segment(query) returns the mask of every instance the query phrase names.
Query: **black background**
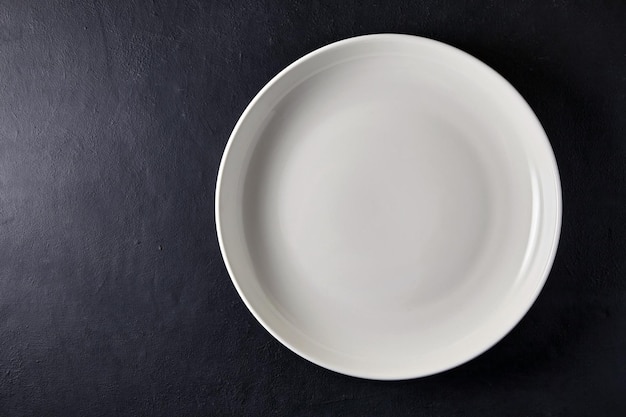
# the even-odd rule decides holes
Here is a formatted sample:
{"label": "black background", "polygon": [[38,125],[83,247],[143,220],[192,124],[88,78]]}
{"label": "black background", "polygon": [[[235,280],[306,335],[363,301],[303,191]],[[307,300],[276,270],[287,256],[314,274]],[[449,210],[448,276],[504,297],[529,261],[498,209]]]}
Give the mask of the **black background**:
{"label": "black background", "polygon": [[[446,1],[155,1],[0,1],[0,416],[142,415],[441,416],[626,416],[626,3],[618,1],[567,2],[563,1],[484,2]],[[214,189],[220,156],[236,120],[257,91],[287,64],[322,45],[357,34],[396,32],[426,36],[452,44],[485,61],[509,80],[529,102],[544,126],[554,148],[562,178],[564,214],[561,242],[551,276],[533,309],[501,343],[470,363],[436,376],[404,382],[376,382],[342,376],[308,363],[280,345],[257,323],[237,296],[219,254],[214,223]]]}

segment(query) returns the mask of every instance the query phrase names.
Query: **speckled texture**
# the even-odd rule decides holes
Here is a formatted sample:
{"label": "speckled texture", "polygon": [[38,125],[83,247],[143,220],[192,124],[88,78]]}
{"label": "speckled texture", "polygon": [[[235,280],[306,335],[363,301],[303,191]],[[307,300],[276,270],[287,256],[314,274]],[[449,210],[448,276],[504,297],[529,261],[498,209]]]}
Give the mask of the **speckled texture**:
{"label": "speckled texture", "polygon": [[[344,416],[361,415],[419,416],[625,416],[626,412],[626,26],[626,3],[615,1],[588,2],[586,7],[563,1],[484,2],[438,1],[147,1],[40,1],[6,0],[0,3],[0,416],[217,415]],[[357,34],[395,32],[425,35],[455,45],[485,61],[512,82],[535,110],[552,142],[561,171],[564,209],[562,237],[554,268],[540,297],[525,319],[501,343],[472,362],[441,375],[405,382],[381,383],[345,377],[312,365],[281,346],[257,323],[238,298],[219,255],[213,216],[214,188],[219,160],[231,129],[250,99],[273,75],[300,56],[327,43]]]}

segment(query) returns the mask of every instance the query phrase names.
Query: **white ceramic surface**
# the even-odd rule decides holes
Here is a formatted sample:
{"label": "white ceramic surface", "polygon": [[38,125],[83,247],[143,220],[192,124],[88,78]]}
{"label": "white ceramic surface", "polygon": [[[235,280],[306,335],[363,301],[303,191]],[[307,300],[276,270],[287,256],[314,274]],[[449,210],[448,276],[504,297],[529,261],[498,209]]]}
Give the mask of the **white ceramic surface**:
{"label": "white ceramic surface", "polygon": [[230,138],[220,166],[216,195],[216,221],[221,250],[234,284],[250,311],[273,336],[302,357],[336,372],[373,379],[405,379],[436,373],[464,363],[494,345],[518,323],[539,294],[552,264],[560,232],[561,196],[557,167],[549,142],[538,120],[523,98],[497,73],[465,52],[435,41],[414,36],[386,34],[358,37],[331,44],[298,60],[270,81],[244,111]]}

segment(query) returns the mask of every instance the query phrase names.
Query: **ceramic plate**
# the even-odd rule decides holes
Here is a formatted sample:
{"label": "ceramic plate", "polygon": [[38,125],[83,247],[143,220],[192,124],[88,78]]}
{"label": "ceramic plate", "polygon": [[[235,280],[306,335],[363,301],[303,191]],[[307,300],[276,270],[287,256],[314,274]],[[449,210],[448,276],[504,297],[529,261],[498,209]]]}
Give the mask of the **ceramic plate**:
{"label": "ceramic plate", "polygon": [[220,166],[216,195],[216,220],[221,251],[235,287],[252,314],[277,339],[299,355],[319,365],[344,374],[374,379],[406,379],[434,374],[462,364],[494,345],[518,323],[538,296],[551,267],[560,233],[561,193],[556,161],[545,133],[528,104],[504,78],[472,56],[440,42],[414,36],[385,34],[358,37],[328,45],[299,59],[271,80],[251,102],[232,131]]}

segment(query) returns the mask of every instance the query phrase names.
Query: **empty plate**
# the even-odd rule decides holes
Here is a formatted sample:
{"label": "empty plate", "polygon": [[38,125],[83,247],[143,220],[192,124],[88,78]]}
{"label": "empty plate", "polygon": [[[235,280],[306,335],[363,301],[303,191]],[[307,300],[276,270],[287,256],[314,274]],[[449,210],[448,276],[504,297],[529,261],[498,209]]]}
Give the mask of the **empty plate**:
{"label": "empty plate", "polygon": [[561,190],[555,158],[545,133],[528,104],[504,78],[472,56],[445,44],[420,37],[386,34],[357,37],[331,44],[302,57],[271,80],[252,101],[239,120],[229,140],[220,166],[216,195],[216,220],[221,251],[234,285],[252,314],[273,336],[302,357],[336,372],[373,379],[409,379],[443,371],[470,360],[496,343],[519,322],[539,294],[554,260],[561,224]]}

